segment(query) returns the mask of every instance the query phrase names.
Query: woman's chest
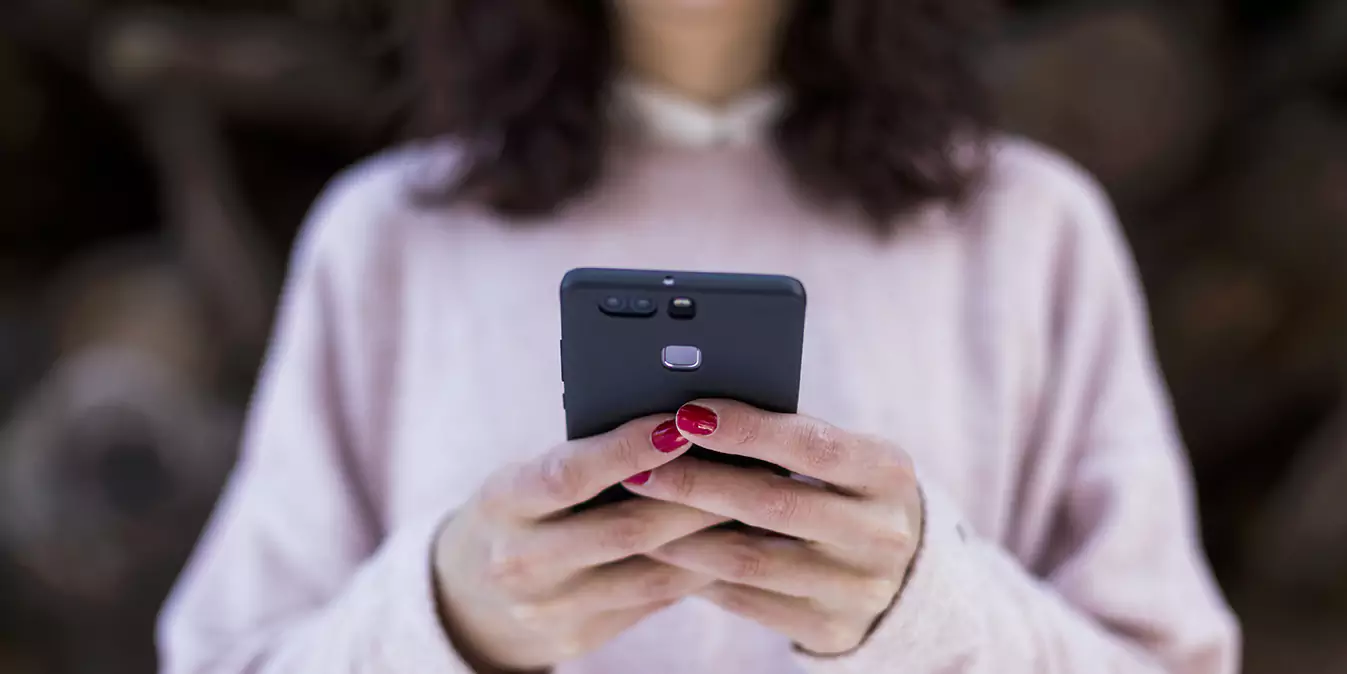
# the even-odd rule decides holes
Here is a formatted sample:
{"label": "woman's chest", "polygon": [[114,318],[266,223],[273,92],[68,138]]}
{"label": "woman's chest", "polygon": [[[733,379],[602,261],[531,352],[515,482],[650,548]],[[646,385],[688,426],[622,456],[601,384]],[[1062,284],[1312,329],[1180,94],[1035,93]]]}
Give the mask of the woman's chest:
{"label": "woman's chest", "polygon": [[915,457],[925,472],[939,474],[953,492],[987,490],[986,477],[996,471],[1000,400],[979,327],[968,324],[979,308],[967,306],[969,278],[960,271],[955,252],[929,249],[878,254],[844,246],[812,247],[796,240],[759,241],[750,255],[726,241],[689,253],[647,238],[624,245],[620,236],[605,246],[517,245],[477,256],[454,256],[454,274],[417,272],[434,266],[409,265],[407,283],[441,282],[445,292],[425,295],[416,306],[404,307],[388,435],[387,512],[392,519],[456,505],[501,465],[536,457],[566,438],[560,367],[558,285],[567,269],[584,266],[777,273],[795,276],[805,284],[809,298],[801,375],[800,411],[849,430],[883,436]]}

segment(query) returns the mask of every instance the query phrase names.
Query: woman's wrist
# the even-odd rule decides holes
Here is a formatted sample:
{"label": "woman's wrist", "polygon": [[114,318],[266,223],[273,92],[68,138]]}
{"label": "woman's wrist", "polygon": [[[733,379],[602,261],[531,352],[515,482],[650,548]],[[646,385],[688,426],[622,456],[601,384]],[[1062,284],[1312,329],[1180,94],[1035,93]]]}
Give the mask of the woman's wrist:
{"label": "woman's wrist", "polygon": [[547,674],[553,670],[549,667],[525,670],[510,669],[492,662],[475,642],[463,619],[453,609],[452,595],[446,576],[442,571],[447,565],[442,563],[444,554],[444,531],[453,515],[451,514],[441,527],[432,550],[431,565],[436,607],[441,627],[447,639],[457,655],[476,674]]}

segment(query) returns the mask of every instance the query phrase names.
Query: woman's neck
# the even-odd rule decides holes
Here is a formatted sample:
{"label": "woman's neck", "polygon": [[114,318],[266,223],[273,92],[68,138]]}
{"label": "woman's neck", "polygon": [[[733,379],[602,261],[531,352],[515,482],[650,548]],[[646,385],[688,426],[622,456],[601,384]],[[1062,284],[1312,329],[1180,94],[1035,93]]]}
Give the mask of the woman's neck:
{"label": "woman's neck", "polygon": [[638,18],[631,18],[622,29],[622,46],[626,68],[631,76],[691,101],[718,108],[737,99],[747,92],[760,88],[770,80],[778,26],[775,20],[747,22],[723,22],[718,27],[711,17],[683,22],[669,19],[645,22]]}

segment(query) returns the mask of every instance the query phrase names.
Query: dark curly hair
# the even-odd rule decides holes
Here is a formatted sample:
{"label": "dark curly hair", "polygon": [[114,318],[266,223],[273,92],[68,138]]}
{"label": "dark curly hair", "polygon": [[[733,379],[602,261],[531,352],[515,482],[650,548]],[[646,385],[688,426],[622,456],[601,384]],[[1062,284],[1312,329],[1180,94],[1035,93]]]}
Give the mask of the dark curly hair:
{"label": "dark curly hair", "polygon": [[[794,0],[775,60],[775,76],[789,101],[773,132],[775,149],[805,193],[824,203],[855,205],[884,227],[904,211],[930,200],[959,201],[976,181],[982,164],[955,152],[955,145],[980,150],[991,122],[987,97],[975,65],[975,48],[990,15],[985,0]],[[609,133],[608,94],[617,59],[614,38],[615,19],[608,0],[429,0],[419,52],[426,90],[419,116],[421,135],[454,137],[466,156],[463,171],[447,192],[451,198],[476,200],[507,216],[523,217],[546,215],[595,186],[603,174]]]}

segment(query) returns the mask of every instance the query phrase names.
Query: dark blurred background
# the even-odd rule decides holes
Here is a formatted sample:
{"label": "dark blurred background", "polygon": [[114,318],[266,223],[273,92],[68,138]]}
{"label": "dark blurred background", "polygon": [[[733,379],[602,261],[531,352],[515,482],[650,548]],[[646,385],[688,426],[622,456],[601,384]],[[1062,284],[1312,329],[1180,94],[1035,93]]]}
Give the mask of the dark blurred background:
{"label": "dark blurred background", "polygon": [[[153,671],[152,621],[228,470],[292,237],[310,201],[333,172],[397,139],[414,85],[405,43],[415,26],[414,3],[381,0],[0,0],[0,672],[7,674],[139,674]],[[1063,150],[1101,177],[1121,211],[1150,295],[1156,338],[1198,477],[1205,541],[1220,578],[1246,625],[1248,673],[1347,673],[1347,412],[1342,395],[1347,367],[1347,0],[1178,0],[1164,1],[1021,0],[1005,3],[1000,38],[985,62],[1006,126]]]}

